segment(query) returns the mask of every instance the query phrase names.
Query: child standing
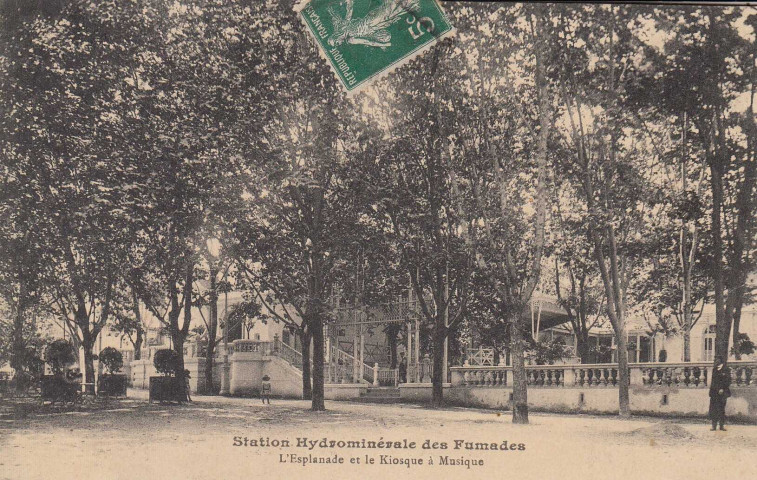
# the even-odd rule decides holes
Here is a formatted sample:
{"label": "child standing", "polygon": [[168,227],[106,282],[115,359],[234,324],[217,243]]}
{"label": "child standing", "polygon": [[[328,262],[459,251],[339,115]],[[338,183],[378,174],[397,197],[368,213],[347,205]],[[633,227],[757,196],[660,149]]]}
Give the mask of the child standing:
{"label": "child standing", "polygon": [[268,375],[264,375],[262,379],[261,390],[261,399],[263,404],[268,403],[270,406],[270,401],[271,385],[270,378]]}

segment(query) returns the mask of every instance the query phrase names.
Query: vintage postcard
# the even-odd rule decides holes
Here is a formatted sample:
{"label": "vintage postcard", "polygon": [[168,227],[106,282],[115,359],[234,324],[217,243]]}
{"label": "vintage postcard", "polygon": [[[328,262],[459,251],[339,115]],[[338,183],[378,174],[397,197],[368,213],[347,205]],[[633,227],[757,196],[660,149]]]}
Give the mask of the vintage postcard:
{"label": "vintage postcard", "polygon": [[556,3],[399,0],[0,0],[0,480],[203,479],[664,479],[757,478],[757,116],[757,8],[748,4]]}

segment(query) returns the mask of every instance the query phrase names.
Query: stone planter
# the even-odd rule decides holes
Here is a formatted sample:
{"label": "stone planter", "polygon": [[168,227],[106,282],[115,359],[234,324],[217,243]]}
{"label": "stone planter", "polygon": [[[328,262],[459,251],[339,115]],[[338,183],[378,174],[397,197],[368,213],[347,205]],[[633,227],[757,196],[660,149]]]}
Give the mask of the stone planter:
{"label": "stone planter", "polygon": [[53,375],[43,375],[40,384],[40,394],[43,401],[67,403],[75,403],[81,400],[81,384],[77,382],[67,382],[63,376]]}
{"label": "stone planter", "polygon": [[125,374],[107,374],[100,376],[98,385],[97,394],[98,396],[102,395],[107,396],[126,396],[127,392],[127,385],[128,379]]}
{"label": "stone planter", "polygon": [[188,401],[186,393],[180,386],[178,378],[170,376],[152,376],[149,380],[149,402],[157,401],[160,402],[170,402],[174,401],[180,403]]}

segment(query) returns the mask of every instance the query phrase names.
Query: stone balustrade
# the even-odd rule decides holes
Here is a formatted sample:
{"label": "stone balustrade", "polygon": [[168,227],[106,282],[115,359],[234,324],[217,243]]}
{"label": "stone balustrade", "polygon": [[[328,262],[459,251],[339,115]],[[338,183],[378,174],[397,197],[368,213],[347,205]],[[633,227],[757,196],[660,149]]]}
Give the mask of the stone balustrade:
{"label": "stone balustrade", "polygon": [[[527,385],[534,387],[617,387],[619,379],[618,364],[566,364],[564,365],[526,365]],[[708,362],[693,362],[689,363],[634,363],[629,365],[630,386],[664,386],[690,388],[704,388],[708,386],[712,371],[712,364]],[[512,385],[512,366],[464,366],[451,368],[452,386],[478,386],[495,387]],[[757,361],[731,361],[729,365],[732,376],[732,385],[740,387],[754,387],[757,383]]]}
{"label": "stone balustrade", "polygon": [[270,355],[272,351],[272,343],[267,341],[247,340],[233,340],[233,352],[244,353],[259,353],[263,355]]}

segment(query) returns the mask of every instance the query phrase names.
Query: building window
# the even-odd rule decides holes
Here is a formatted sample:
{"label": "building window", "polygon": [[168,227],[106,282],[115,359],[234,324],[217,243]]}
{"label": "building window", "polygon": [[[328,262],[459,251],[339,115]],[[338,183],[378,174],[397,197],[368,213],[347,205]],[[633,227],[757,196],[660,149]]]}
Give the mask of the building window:
{"label": "building window", "polygon": [[639,362],[650,362],[654,361],[654,350],[653,339],[645,335],[643,336],[638,336]]}
{"label": "building window", "polygon": [[259,341],[260,339],[260,335],[261,334],[257,333],[255,334],[254,335],[254,340]]}
{"label": "building window", "polygon": [[705,331],[703,341],[703,361],[712,361],[714,358],[715,327],[716,325],[709,325]]}

